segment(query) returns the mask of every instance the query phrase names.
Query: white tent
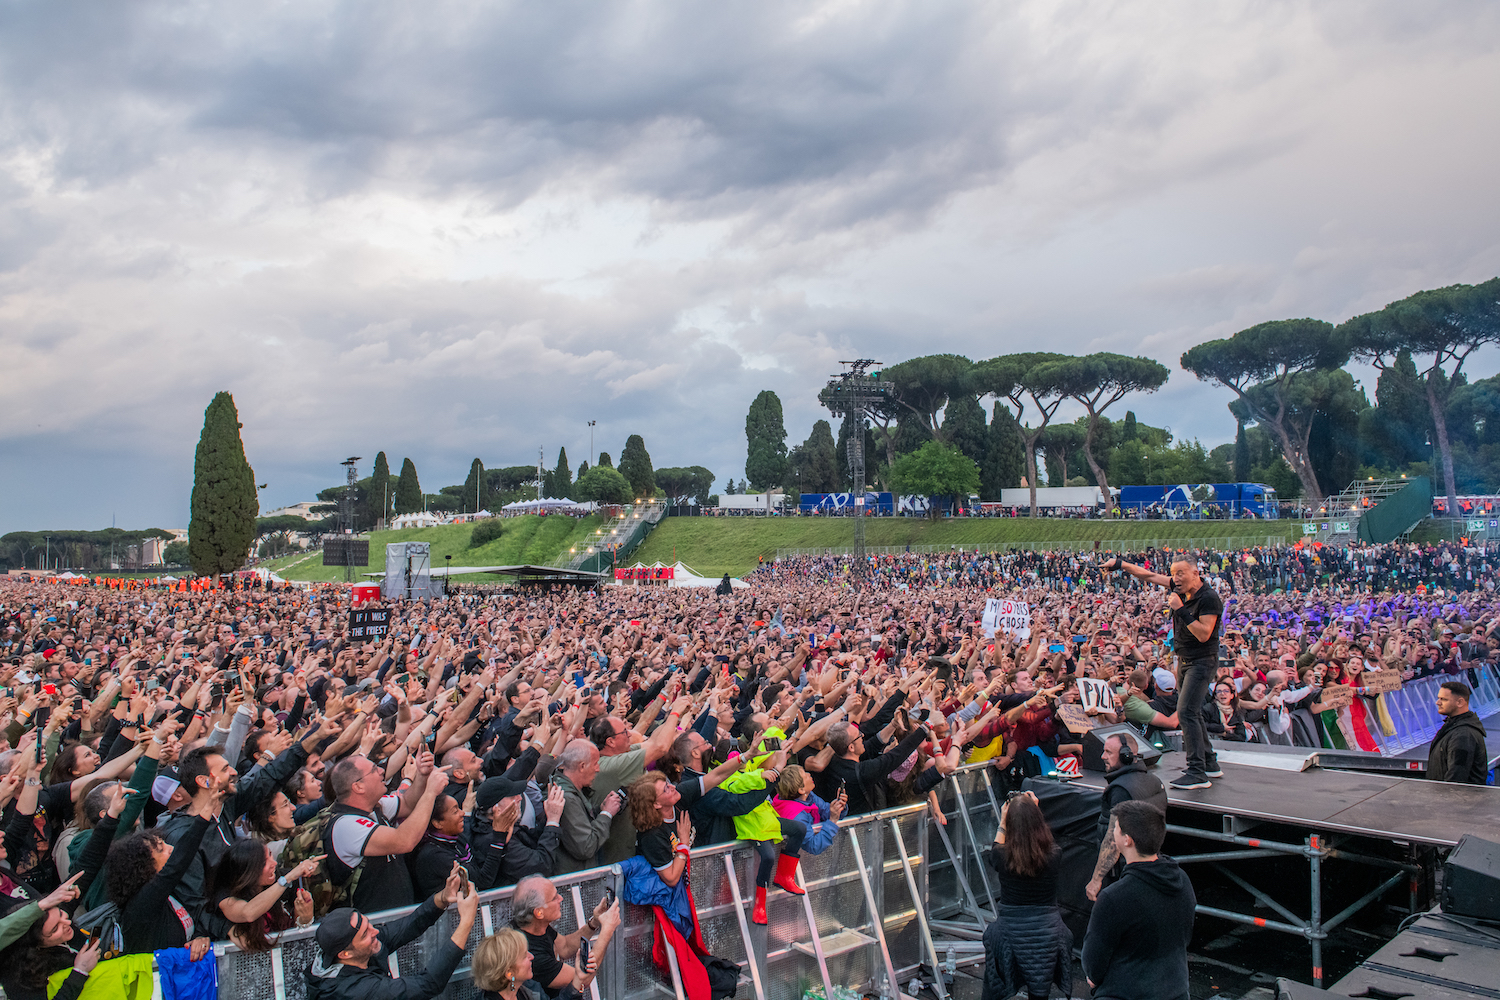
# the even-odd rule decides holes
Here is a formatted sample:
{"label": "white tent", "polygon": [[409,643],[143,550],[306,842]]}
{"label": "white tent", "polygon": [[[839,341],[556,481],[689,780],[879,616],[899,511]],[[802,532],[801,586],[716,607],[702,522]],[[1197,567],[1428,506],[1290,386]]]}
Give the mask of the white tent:
{"label": "white tent", "polygon": [[[677,561],[669,567],[665,563],[658,562],[648,565],[638,561],[631,569],[659,569],[670,568],[673,572],[672,577],[667,582],[667,586],[675,588],[715,588],[721,583],[722,578],[704,577],[680,561]],[[732,589],[748,589],[750,585],[736,578],[731,578]],[[615,585],[621,585],[633,582],[627,580],[616,580]]]}
{"label": "white tent", "polygon": [[437,526],[442,523],[441,518],[429,512],[413,512],[397,516],[392,523],[392,530],[399,530],[407,528],[417,528]]}
{"label": "white tent", "polygon": [[571,512],[592,511],[597,505],[591,502],[587,503],[581,503],[568,499],[543,498],[538,500],[518,501],[505,505],[501,510],[513,513],[536,513],[545,511],[552,512]]}

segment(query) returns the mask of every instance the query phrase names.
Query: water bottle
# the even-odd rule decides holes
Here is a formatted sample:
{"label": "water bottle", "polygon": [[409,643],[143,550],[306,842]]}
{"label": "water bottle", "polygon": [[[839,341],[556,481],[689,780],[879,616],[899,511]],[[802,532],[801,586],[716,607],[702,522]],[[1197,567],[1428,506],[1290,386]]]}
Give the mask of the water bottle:
{"label": "water bottle", "polygon": [[944,980],[946,984],[951,986],[954,981],[956,970],[956,949],[951,946],[947,948],[944,975]]}

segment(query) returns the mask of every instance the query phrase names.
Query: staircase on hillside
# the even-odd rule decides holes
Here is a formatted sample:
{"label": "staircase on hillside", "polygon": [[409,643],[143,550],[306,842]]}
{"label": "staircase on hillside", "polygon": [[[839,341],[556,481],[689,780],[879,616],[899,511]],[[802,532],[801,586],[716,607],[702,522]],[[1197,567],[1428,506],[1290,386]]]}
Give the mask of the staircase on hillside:
{"label": "staircase on hillside", "polygon": [[586,544],[561,555],[552,565],[559,568],[599,572],[622,563],[644,540],[646,536],[665,516],[667,507],[664,503],[652,501],[620,507],[618,516],[609,519],[595,532],[592,545]]}
{"label": "staircase on hillside", "polygon": [[1318,535],[1323,541],[1346,542],[1356,540],[1371,542],[1387,542],[1406,535],[1423,519],[1431,515],[1431,484],[1425,477],[1357,480],[1339,494],[1324,500],[1316,516],[1328,519],[1333,525],[1329,532]]}

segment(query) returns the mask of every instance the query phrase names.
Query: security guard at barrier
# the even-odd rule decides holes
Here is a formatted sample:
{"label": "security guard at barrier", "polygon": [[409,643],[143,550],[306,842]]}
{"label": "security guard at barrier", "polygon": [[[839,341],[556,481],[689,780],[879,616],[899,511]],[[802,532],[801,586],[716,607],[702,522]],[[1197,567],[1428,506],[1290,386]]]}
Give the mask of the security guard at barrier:
{"label": "security guard at barrier", "polygon": [[1107,874],[1111,881],[1118,877],[1121,859],[1113,837],[1113,809],[1124,801],[1143,801],[1158,809],[1165,815],[1168,802],[1166,790],[1159,778],[1149,772],[1120,734],[1112,734],[1103,744],[1102,757],[1108,768],[1105,775],[1107,786],[1103,793],[1097,830],[1100,841],[1099,853],[1093,875],[1086,889],[1088,898],[1095,901],[1103,886]]}

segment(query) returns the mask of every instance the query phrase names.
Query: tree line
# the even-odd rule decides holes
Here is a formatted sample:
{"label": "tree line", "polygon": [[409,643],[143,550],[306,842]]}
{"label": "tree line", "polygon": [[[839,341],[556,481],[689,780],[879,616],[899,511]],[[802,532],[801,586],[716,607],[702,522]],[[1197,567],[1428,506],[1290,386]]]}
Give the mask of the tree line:
{"label": "tree line", "polygon": [[[1179,359],[1183,370],[1234,392],[1227,406],[1238,423],[1235,440],[1210,447],[1137,422],[1133,411],[1114,421],[1106,412],[1133,394],[1156,392],[1170,378],[1169,368],[1152,359],[1104,352],[1078,356],[1039,351],[1009,354],[977,362],[957,354],[933,354],[886,366],[876,377],[892,386],[891,398],[872,409],[863,444],[868,483],[896,491],[917,482],[949,489],[911,492],[976,492],[987,501],[1024,482],[1034,490],[1043,471],[1049,484],[1113,486],[1236,481],[1263,482],[1284,497],[1323,498],[1366,476],[1433,476],[1451,500],[1458,493],[1500,491],[1500,375],[1470,383],[1463,364],[1482,346],[1500,342],[1500,277],[1483,283],[1424,291],[1337,325],[1313,318],[1269,321],[1193,347]],[[759,393],[748,410],[746,475],[753,489],[784,488],[791,492],[837,492],[850,486],[847,447],[853,422],[817,420],[803,443],[788,448],[781,401],[770,390]],[[1374,404],[1344,367],[1354,360],[1372,364],[1378,372]],[[1057,409],[1070,400],[1085,412],[1072,422],[1053,422]]]}
{"label": "tree line", "polygon": [[[399,473],[392,478],[385,451],[378,452],[371,475],[354,483],[354,529],[363,532],[402,514],[426,510],[437,514],[495,513],[509,503],[537,498],[538,486],[543,497],[614,504],[630,503],[638,499],[660,498],[672,503],[710,503],[714,474],[702,466],[654,468],[642,435],[628,436],[617,467],[610,453],[601,451],[592,467],[586,459],[573,474],[565,447],[559,450],[555,466],[540,473],[534,464],[487,468],[479,457],[473,459],[465,482],[442,487],[435,493],[424,493],[412,458],[404,458]],[[334,529],[348,485],[342,484],[319,491],[312,512],[325,518],[310,524],[297,518],[262,518],[256,532],[295,530],[319,532]],[[281,523],[290,520],[297,520],[301,527]]]}

